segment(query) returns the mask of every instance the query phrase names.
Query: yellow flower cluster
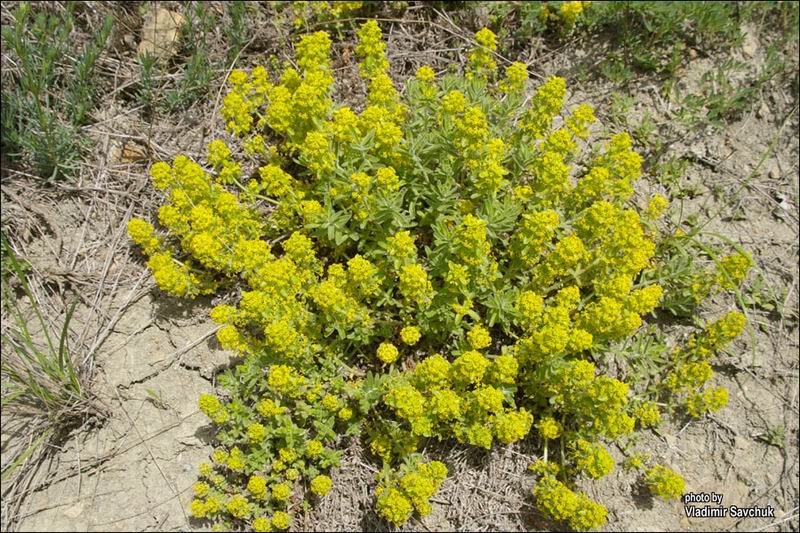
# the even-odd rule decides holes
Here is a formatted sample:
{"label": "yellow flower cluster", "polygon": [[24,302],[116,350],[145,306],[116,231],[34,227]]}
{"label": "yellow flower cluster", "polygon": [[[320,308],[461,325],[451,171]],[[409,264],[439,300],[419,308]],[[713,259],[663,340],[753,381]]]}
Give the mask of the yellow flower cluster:
{"label": "yellow flower cluster", "polygon": [[613,469],[615,462],[605,447],[597,443],[591,443],[583,439],[578,439],[574,445],[574,456],[575,466],[577,470],[586,474],[590,477],[595,479],[599,479],[609,474]]}
{"label": "yellow flower cluster", "polygon": [[472,49],[468,56],[468,67],[467,78],[478,77],[484,78],[493,74],[497,67],[492,54],[497,49],[496,40],[496,35],[490,30],[484,27],[475,34],[477,46]]}
{"label": "yellow flower cluster", "polygon": [[674,350],[672,355],[673,364],[664,384],[667,389],[681,397],[690,416],[699,417],[708,412],[715,412],[728,404],[728,392],[723,388],[710,388],[703,390],[703,386],[712,379],[713,372],[708,360],[719,350],[741,333],[746,321],[744,315],[737,311],[733,311],[706,326],[704,331],[692,335],[683,348]]}
{"label": "yellow flower cluster", "polygon": [[533,400],[546,400],[563,414],[571,416],[576,426],[584,428],[584,437],[591,435],[615,439],[633,431],[636,420],[627,413],[629,388],[625,383],[605,375],[595,376],[595,369],[593,363],[583,360],[569,362],[560,367],[551,369],[552,375],[543,380],[536,371],[524,372],[522,378],[526,385],[526,390]]}
{"label": "yellow flower cluster", "polygon": [[320,475],[312,479],[310,486],[312,492],[318,496],[323,497],[329,493],[332,487],[332,481],[330,477],[324,475]]}
{"label": "yellow flower cluster", "polygon": [[409,231],[401,231],[387,239],[387,252],[390,256],[401,259],[408,258],[415,258],[417,254],[417,250],[415,245],[414,240]]}
{"label": "yellow flower cluster", "polygon": [[556,439],[562,434],[562,426],[552,417],[548,416],[543,418],[539,421],[538,428],[540,434],[543,438],[551,440]]}
{"label": "yellow flower cluster", "polygon": [[287,512],[281,511],[276,511],[273,515],[271,519],[271,525],[273,528],[283,530],[288,529],[291,524],[291,516]]}
{"label": "yellow flower cluster", "polygon": [[487,329],[480,325],[475,325],[467,334],[467,339],[472,349],[479,350],[488,347],[491,343],[491,337]]}
{"label": "yellow flower cluster", "polygon": [[[750,269],[753,265],[751,256],[747,252],[740,251],[723,257],[717,262],[715,269],[711,271],[700,271],[693,274],[689,289],[695,304],[698,304],[711,295],[726,289],[737,289],[745,279]],[[676,238],[680,238],[677,231]]]}
{"label": "yellow flower cluster", "polygon": [[369,20],[357,30],[358,43],[355,49],[355,54],[363,59],[359,65],[359,71],[362,77],[367,80],[372,80],[379,74],[383,73],[388,69],[389,64],[385,54],[386,45],[382,40],[382,33],[379,26],[375,20]]}
{"label": "yellow flower cluster", "polygon": [[646,218],[653,220],[660,218],[668,206],[668,200],[659,194],[656,194],[651,197],[646,210]]}
{"label": "yellow flower cluster", "polygon": [[402,329],[400,333],[401,339],[406,345],[413,346],[420,340],[421,336],[421,332],[417,327],[413,326],[407,326]]}
{"label": "yellow flower cluster", "polygon": [[[321,440],[309,439],[304,443],[286,439],[273,423],[274,417],[281,416],[281,424],[284,430],[290,429],[296,435],[302,435],[304,431],[292,423],[290,417],[285,415],[286,409],[270,398],[264,398],[256,404],[254,411],[264,419],[264,423],[250,422],[246,427],[245,448],[234,447],[229,450],[216,449],[212,457],[217,468],[240,474],[246,474],[244,487],[237,491],[237,484],[230,485],[227,477],[215,473],[215,467],[209,464],[200,465],[200,475],[211,482],[198,482],[195,487],[196,500],[192,504],[193,514],[199,518],[220,518],[223,513],[237,520],[246,520],[253,516],[253,526],[265,531],[288,528],[292,517],[284,510],[291,498],[297,482],[303,476],[307,477],[313,495],[324,496],[331,490],[332,482],[329,476],[320,473],[320,469],[331,467],[333,457]],[[302,394],[290,393],[286,402],[309,409],[306,402],[315,402],[324,389],[321,383],[298,382],[292,370],[273,366],[268,379],[268,386],[279,386],[294,379],[294,385]],[[219,401],[209,394],[201,397],[201,409],[212,412],[219,409]],[[275,460],[270,464],[264,462],[264,456],[252,453],[270,445],[275,446]],[[238,400],[233,400],[227,407],[233,421],[246,407]],[[320,404],[333,404],[336,409],[342,405],[336,396],[328,393]],[[226,435],[225,424],[220,434]],[[334,436],[326,436],[326,440],[331,441]]]}
{"label": "yellow flower cluster", "polygon": [[209,518],[215,516],[221,510],[222,506],[221,502],[216,498],[212,497],[204,500],[200,499],[194,499],[190,505],[191,514],[196,518]]}
{"label": "yellow flower cluster", "polygon": [[225,506],[228,513],[235,518],[242,519],[247,518],[251,512],[250,505],[247,499],[243,496],[238,494],[231,497]]}
{"label": "yellow flower cluster", "polygon": [[236,253],[237,246],[247,250],[247,244],[257,242],[262,228],[257,216],[253,210],[242,205],[236,196],[226,191],[218,184],[196,163],[183,156],[178,156],[171,167],[165,163],[157,163],[150,169],[155,185],[168,193],[170,201],[159,209],[159,222],[174,235],[179,237],[190,256],[180,261],[174,258],[171,248],[161,244],[152,234],[151,225],[133,218],[129,224],[129,231],[137,243],[141,243],[144,252],[150,256],[148,263],[160,288],[175,295],[192,297],[213,292],[218,287],[213,278],[213,272],[241,273],[251,265],[249,253]]}
{"label": "yellow flower cluster", "polygon": [[500,88],[505,92],[513,94],[522,92],[524,88],[525,83],[528,79],[528,75],[527,66],[523,63],[515,61],[506,68],[506,78],[501,83]]}
{"label": "yellow flower cluster", "polygon": [[430,304],[432,297],[433,289],[427,273],[423,267],[415,262],[411,264],[403,265],[399,273],[399,288],[400,292],[409,302],[413,302],[417,307],[425,307]]}
{"label": "yellow flower cluster", "polygon": [[377,350],[377,356],[383,363],[390,364],[396,361],[399,355],[398,349],[394,345],[390,343],[382,343]]}
{"label": "yellow flower cluster", "polygon": [[292,11],[294,16],[293,24],[297,29],[310,22],[324,22],[332,19],[335,20],[345,15],[351,14],[361,9],[363,5],[363,1],[337,1],[295,1],[291,2]]}
{"label": "yellow flower cluster", "polygon": [[645,482],[650,490],[656,495],[666,499],[678,499],[682,497],[685,489],[685,484],[684,480],[679,474],[665,466],[661,465],[656,465],[648,470],[645,476]]}
{"label": "yellow flower cluster", "polygon": [[753,264],[752,259],[749,254],[743,253],[736,253],[722,258],[718,267],[717,282],[722,288],[729,289],[733,289],[737,287],[742,283]]}
{"label": "yellow flower cluster", "polygon": [[487,221],[468,213],[462,220],[455,233],[453,240],[453,246],[456,256],[463,262],[470,266],[477,266],[484,262],[488,259],[490,252],[490,246],[487,236]]}
{"label": "yellow flower cluster", "polygon": [[392,408],[399,418],[408,424],[408,429],[413,436],[435,436],[440,439],[455,437],[460,441],[489,449],[494,439],[506,444],[520,440],[529,432],[534,418],[526,409],[515,409],[506,406],[506,399],[500,387],[514,380],[517,370],[516,360],[509,355],[499,356],[492,362],[477,351],[466,351],[451,363],[437,353],[421,361],[410,375],[407,382],[395,384],[384,398],[385,403]]}
{"label": "yellow flower cluster", "polygon": [[428,83],[432,83],[435,79],[436,76],[434,70],[429,66],[425,65],[416,70],[415,74],[416,78],[423,82]]}
{"label": "yellow flower cluster", "polygon": [[267,480],[260,476],[255,475],[250,477],[247,485],[247,489],[256,500],[264,500],[267,495]]}
{"label": "yellow flower cluster", "polygon": [[141,219],[133,218],[128,222],[127,229],[132,241],[141,248],[146,255],[153,255],[160,249],[160,243],[155,234],[155,230],[152,225]]}
{"label": "yellow flower cluster", "polygon": [[514,236],[513,247],[514,255],[527,267],[536,265],[554,237],[560,221],[558,213],[553,209],[529,212],[522,215],[519,229]]}
{"label": "yellow flower cluster", "polygon": [[199,409],[216,424],[224,424],[229,418],[228,412],[216,396],[204,394],[199,397]]}
{"label": "yellow flower cluster", "polygon": [[581,104],[575,109],[570,117],[566,121],[566,125],[569,131],[575,136],[581,139],[586,140],[589,134],[588,127],[597,120],[592,109],[588,104]]}
{"label": "yellow flower cluster", "polygon": [[490,365],[490,361],[477,351],[467,351],[460,356],[453,362],[452,369],[452,377],[455,381],[466,384],[476,384],[481,382],[486,371]]}
{"label": "yellow flower cluster", "polygon": [[253,423],[247,426],[247,437],[250,442],[254,444],[261,443],[265,439],[266,435],[266,428],[262,424],[258,423]]}
{"label": "yellow flower cluster", "polygon": [[690,416],[697,417],[702,416],[708,412],[715,412],[728,405],[729,397],[727,389],[720,387],[716,387],[707,389],[701,392],[693,392],[689,394],[686,401],[687,411]]}
{"label": "yellow flower cluster", "polygon": [[429,499],[435,494],[448,472],[444,464],[437,461],[432,461],[428,463],[418,463],[401,476],[394,475],[379,485],[376,491],[377,498],[376,505],[376,511],[379,515],[396,526],[402,526],[414,512],[423,517],[429,514],[431,510]]}
{"label": "yellow flower cluster", "polygon": [[551,475],[546,475],[537,482],[532,491],[538,508],[555,520],[568,522],[570,528],[580,531],[585,531],[598,528],[605,524],[607,517],[607,511],[605,507],[591,500],[584,493],[575,493],[564,484]]}
{"label": "yellow flower cluster", "polygon": [[253,531],[257,533],[266,533],[272,531],[272,525],[270,519],[262,516],[263,517],[258,517],[253,520],[252,525]]}
{"label": "yellow flower cluster", "polygon": [[226,122],[228,130],[237,135],[244,135],[250,132],[254,125],[254,115],[260,106],[264,104],[269,93],[274,89],[269,81],[267,71],[262,67],[258,67],[249,74],[241,70],[233,70],[228,78],[228,82],[231,86],[231,91],[224,97],[221,113]]}
{"label": "yellow flower cluster", "polygon": [[566,79],[559,77],[552,77],[540,87],[532,98],[530,106],[522,118],[521,126],[524,131],[536,139],[543,139],[552,124],[553,119],[561,110],[566,93]]}
{"label": "yellow flower cluster", "polygon": [[565,1],[560,5],[559,12],[561,17],[567,27],[571,27],[575,25],[577,18],[591,2],[587,1]]}
{"label": "yellow flower cluster", "polygon": [[643,427],[654,427],[658,425],[661,419],[661,415],[657,405],[654,401],[646,401],[637,406],[633,413],[635,417]]}

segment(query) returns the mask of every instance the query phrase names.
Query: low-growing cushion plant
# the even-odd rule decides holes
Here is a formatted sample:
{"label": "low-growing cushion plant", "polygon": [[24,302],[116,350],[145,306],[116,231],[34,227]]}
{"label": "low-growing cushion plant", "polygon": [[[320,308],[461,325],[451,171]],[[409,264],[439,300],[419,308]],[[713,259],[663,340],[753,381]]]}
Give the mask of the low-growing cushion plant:
{"label": "low-growing cushion plant", "polygon": [[[464,74],[421,67],[400,94],[387,73],[389,65],[378,24],[371,20],[358,29],[359,74],[369,88],[361,112],[336,101],[328,35],[322,31],[300,38],[294,60],[274,81],[265,68],[232,71],[221,113],[235,142],[211,141],[205,166],[182,155],[153,165],[150,174],[165,200],[158,213],[159,229],[142,219],[130,220],[129,233],[144,253],[159,288],[175,296],[238,294],[210,311],[222,346],[239,354],[236,365],[219,378],[219,395],[203,395],[198,403],[217,428],[212,458],[201,466],[191,513],[222,528],[286,529],[296,512],[332,489],[330,470],[337,465],[345,435],[360,436],[382,468],[378,476],[375,507],[379,515],[396,526],[431,511],[429,500],[447,476],[447,466],[420,453],[427,439],[449,440],[485,449],[529,439],[538,452],[532,459],[533,501],[543,513],[576,529],[592,529],[606,523],[606,507],[574,489],[579,478],[601,479],[616,467],[607,445],[658,424],[663,413],[678,407],[697,417],[726,404],[726,390],[707,386],[713,375],[709,360],[744,327],[744,316],[734,310],[694,333],[680,347],[663,348],[648,361],[654,379],[627,384],[621,374],[631,350],[615,350],[621,342],[659,333],[642,322],[664,302],[690,316],[704,296],[736,288],[748,270],[751,259],[740,252],[718,261],[715,271],[679,268],[681,243],[694,236],[664,232],[659,220],[669,205],[657,195],[640,211],[632,198],[642,161],[625,132],[597,140],[594,111],[586,104],[565,111],[566,80],[551,77],[528,96],[527,66],[515,62],[499,74],[492,31],[479,31]],[[676,498],[683,491],[683,478],[637,451],[625,461],[657,495]]]}

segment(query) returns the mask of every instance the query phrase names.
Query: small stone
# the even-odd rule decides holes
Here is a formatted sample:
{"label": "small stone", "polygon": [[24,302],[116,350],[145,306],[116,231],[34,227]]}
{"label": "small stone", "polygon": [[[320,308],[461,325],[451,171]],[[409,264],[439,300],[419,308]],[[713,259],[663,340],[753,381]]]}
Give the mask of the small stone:
{"label": "small stone", "polygon": [[756,37],[752,31],[746,31],[744,37],[742,45],[742,52],[748,57],[753,58],[758,48],[758,42]]}
{"label": "small stone", "polygon": [[780,168],[777,162],[773,162],[770,166],[768,171],[768,175],[771,179],[775,180],[779,179],[781,175]]}
{"label": "small stone", "polygon": [[138,48],[139,55],[150,54],[159,59],[167,59],[175,53],[180,28],[184,21],[184,17],[180,13],[161,8],[154,11],[150,11],[144,18],[142,30],[142,39]]}
{"label": "small stone", "polygon": [[132,34],[127,34],[123,37],[123,41],[129,48],[133,49],[137,48],[136,43],[135,36]]}

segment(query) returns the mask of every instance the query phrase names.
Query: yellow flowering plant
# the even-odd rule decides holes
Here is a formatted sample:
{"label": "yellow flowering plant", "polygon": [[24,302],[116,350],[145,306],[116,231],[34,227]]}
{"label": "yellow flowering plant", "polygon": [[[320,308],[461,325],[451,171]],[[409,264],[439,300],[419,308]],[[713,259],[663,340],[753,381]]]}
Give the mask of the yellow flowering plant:
{"label": "yellow flowering plant", "polygon": [[[360,435],[381,465],[376,494],[376,513],[396,526],[430,511],[429,501],[447,475],[447,467],[420,454],[426,439],[451,440],[486,449],[531,438],[541,451],[533,466],[533,499],[541,511],[579,531],[602,526],[608,514],[604,506],[573,490],[577,478],[603,478],[617,466],[608,446],[638,430],[657,426],[666,405],[681,405],[694,417],[719,409],[728,401],[724,390],[710,386],[712,357],[741,331],[745,317],[734,310],[673,349],[618,350],[620,344],[652,337],[643,320],[690,287],[694,276],[706,276],[720,293],[735,290],[752,262],[743,254],[722,258],[717,273],[676,271],[671,245],[658,220],[669,207],[663,197],[653,197],[644,210],[632,199],[642,163],[627,133],[596,139],[594,111],[585,103],[565,111],[566,80],[553,76],[528,94],[526,65],[514,62],[499,80],[495,36],[488,28],[479,31],[465,73],[440,75],[424,66],[399,91],[390,77],[380,26],[372,19],[359,28],[355,52],[367,96],[361,112],[337,102],[330,63],[331,38],[324,31],[303,36],[296,45],[294,62],[273,78],[263,67],[232,71],[221,112],[232,142],[211,141],[205,166],[184,156],[152,165],[151,174],[165,201],[158,213],[159,229],[141,219],[131,220],[128,233],[146,256],[158,287],[172,295],[191,298],[227,287],[239,288],[237,299],[211,309],[221,346],[237,354],[237,364],[219,377],[219,396],[202,395],[198,404],[216,428],[216,451],[202,466],[191,513],[222,528],[288,529],[298,500],[322,498],[335,488],[329,471],[337,466],[344,435]],[[657,494],[672,497],[682,485],[676,473],[653,467],[645,479]],[[625,382],[620,365],[634,366],[652,352],[649,368],[659,379]],[[565,2],[564,18],[579,13],[578,2]],[[626,357],[619,365],[605,366],[613,350]]]}
{"label": "yellow flowering plant", "polygon": [[351,15],[363,8],[364,2],[360,1],[338,1],[305,1],[275,2],[275,4],[289,4],[291,14],[293,15],[292,23],[295,28],[301,28],[312,22],[320,23],[323,22],[335,22],[340,18]]}

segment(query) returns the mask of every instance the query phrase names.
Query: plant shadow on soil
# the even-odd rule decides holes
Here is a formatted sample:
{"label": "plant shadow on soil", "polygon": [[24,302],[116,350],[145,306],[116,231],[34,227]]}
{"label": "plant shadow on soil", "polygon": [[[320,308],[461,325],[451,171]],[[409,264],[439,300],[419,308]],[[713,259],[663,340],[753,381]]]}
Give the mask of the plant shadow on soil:
{"label": "plant shadow on soil", "polygon": [[632,486],[631,497],[635,505],[639,509],[651,510],[654,506],[654,498],[649,489],[643,481],[639,480]]}
{"label": "plant shadow on soil", "polygon": [[170,296],[162,292],[155,286],[151,293],[154,304],[154,312],[157,322],[184,322],[188,320],[193,322],[200,317],[205,317],[212,306],[211,304],[213,297],[209,296],[199,296],[191,300]]}
{"label": "plant shadow on soil", "polygon": [[194,436],[198,439],[204,444],[209,446],[213,446],[215,442],[215,438],[217,432],[212,424],[206,424],[198,427],[194,433]]}
{"label": "plant shadow on soil", "polygon": [[391,531],[393,528],[389,526],[387,522],[379,517],[372,507],[368,507],[363,513],[359,523],[362,531],[386,532]]}

